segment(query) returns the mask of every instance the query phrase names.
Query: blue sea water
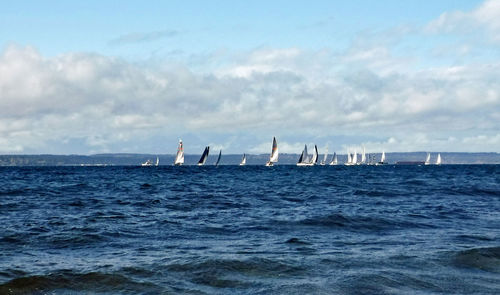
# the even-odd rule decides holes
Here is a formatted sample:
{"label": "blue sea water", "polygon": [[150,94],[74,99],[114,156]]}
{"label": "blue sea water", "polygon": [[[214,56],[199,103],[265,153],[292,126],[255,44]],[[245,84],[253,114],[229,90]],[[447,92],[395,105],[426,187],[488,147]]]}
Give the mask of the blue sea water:
{"label": "blue sea water", "polygon": [[273,167],[254,166],[114,167],[0,167],[0,294],[500,294],[500,165],[392,166],[329,166],[299,167],[282,165]]}

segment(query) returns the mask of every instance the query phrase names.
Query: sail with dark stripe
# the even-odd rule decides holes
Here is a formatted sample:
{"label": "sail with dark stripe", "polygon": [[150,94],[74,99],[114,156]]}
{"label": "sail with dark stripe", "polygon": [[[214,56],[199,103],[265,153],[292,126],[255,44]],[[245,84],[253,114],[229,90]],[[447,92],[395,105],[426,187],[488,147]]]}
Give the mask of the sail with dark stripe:
{"label": "sail with dark stripe", "polygon": [[315,145],[315,148],[313,156],[311,160],[311,163],[314,165],[316,165],[318,162],[319,155],[317,145]]}

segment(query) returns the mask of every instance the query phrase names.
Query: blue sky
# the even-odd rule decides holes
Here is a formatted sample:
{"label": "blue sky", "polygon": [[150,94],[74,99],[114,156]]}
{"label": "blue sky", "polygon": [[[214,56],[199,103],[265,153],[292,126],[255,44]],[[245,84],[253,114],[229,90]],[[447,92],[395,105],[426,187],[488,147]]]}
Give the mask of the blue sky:
{"label": "blue sky", "polygon": [[[95,52],[101,54],[127,58],[144,59],[159,51],[164,55],[176,50],[191,54],[211,52],[223,49],[234,50],[249,50],[260,47],[318,49],[324,48],[345,49],[358,33],[366,31],[380,31],[406,25],[424,25],[445,11],[473,9],[480,1],[444,1],[315,1],[308,3],[301,1],[90,1],[7,1],[0,12],[1,25],[0,38],[1,44],[17,43],[35,46],[42,54],[50,56],[74,51]],[[136,40],[127,41],[127,37],[137,36]]]}
{"label": "blue sky", "polygon": [[0,103],[4,106],[0,112],[0,153],[74,153],[121,152],[174,153],[178,137],[184,139],[187,152],[200,153],[207,144],[234,153],[267,152],[273,135],[278,137],[282,151],[299,153],[304,143],[315,144],[342,152],[365,145],[368,151],[500,151],[500,90],[499,86],[500,6],[497,1],[442,1],[247,1],[0,1]]}

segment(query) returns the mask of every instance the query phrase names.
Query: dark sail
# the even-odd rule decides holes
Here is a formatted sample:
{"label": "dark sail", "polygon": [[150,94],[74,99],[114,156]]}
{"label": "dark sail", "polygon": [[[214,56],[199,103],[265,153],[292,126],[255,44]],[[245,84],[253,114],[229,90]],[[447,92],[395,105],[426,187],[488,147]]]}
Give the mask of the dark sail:
{"label": "dark sail", "polygon": [[314,164],[317,164],[318,160],[319,156],[318,158],[318,150],[316,144],[315,147],[315,157]]}
{"label": "dark sail", "polygon": [[204,151],[199,161],[198,160],[198,165],[204,165],[208,157],[209,153],[209,146],[207,146]]}
{"label": "dark sail", "polygon": [[337,163],[336,159],[337,155],[336,157],[336,152],[334,152],[332,159],[330,163],[331,164],[336,164]]}
{"label": "dark sail", "polygon": [[305,151],[303,151],[298,161],[298,163],[302,163],[303,162],[304,152]]}
{"label": "dark sail", "polygon": [[304,163],[307,159],[307,144],[306,146],[305,144],[304,149],[298,161],[298,163]]}
{"label": "dark sail", "polygon": [[221,159],[221,150],[220,150],[218,158],[215,164],[217,166],[219,163]]}

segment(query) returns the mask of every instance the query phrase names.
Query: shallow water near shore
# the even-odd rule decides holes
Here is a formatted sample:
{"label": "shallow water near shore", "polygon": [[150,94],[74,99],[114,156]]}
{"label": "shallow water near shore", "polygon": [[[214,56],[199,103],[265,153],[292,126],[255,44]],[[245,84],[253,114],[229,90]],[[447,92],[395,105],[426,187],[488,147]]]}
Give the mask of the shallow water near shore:
{"label": "shallow water near shore", "polygon": [[386,166],[326,166],[304,167],[280,165],[272,167],[255,166],[111,167],[0,167],[0,294],[333,294],[500,294],[500,165]]}

